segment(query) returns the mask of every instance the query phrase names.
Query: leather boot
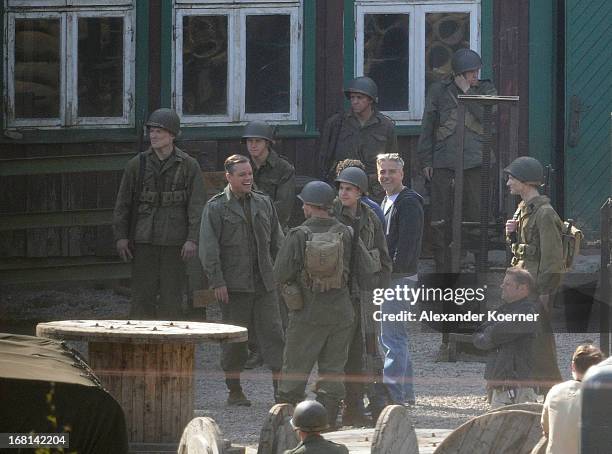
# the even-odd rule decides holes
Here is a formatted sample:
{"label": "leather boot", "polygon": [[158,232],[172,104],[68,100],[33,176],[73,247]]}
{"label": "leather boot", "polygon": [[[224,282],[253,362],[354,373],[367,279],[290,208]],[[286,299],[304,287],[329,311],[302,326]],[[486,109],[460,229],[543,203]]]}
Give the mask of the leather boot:
{"label": "leather boot", "polygon": [[335,431],[338,427],[337,422],[339,411],[339,401],[331,398],[325,395],[318,395],[316,400],[324,406],[327,412],[329,428],[325,432]]}

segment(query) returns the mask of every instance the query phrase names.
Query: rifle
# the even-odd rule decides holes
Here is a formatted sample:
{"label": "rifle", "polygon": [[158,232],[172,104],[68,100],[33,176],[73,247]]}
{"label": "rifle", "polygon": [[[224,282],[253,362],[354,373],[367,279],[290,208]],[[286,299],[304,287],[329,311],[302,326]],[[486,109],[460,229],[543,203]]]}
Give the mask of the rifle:
{"label": "rifle", "polygon": [[135,239],[135,234],[138,215],[138,206],[141,193],[146,162],[142,147],[143,149],[145,129],[145,123],[142,119],[138,128],[139,133],[137,143],[137,156],[139,156],[139,170],[136,183],[133,188],[132,193],[132,201],[130,209],[128,237],[130,248],[133,250]]}
{"label": "rifle", "polygon": [[[339,115],[340,122],[338,126],[335,130],[335,134],[330,142],[333,143],[333,147],[327,147],[323,150],[326,154],[320,156],[320,167],[321,179],[324,181],[333,181],[335,178],[335,163],[333,158],[336,152],[337,145],[339,140],[340,133],[343,126],[344,120],[344,113],[343,111],[336,114]],[[332,168],[332,163],[334,165]]]}
{"label": "rifle", "polygon": [[555,170],[550,163],[544,167],[544,182],[541,187],[543,194],[550,197],[552,184],[554,178]]}

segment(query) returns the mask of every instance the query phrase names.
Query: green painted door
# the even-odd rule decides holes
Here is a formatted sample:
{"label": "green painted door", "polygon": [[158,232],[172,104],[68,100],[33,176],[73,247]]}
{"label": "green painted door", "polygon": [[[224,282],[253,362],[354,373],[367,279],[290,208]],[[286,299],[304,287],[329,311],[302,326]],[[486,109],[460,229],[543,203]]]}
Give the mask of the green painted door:
{"label": "green painted door", "polygon": [[612,80],[612,0],[566,0],[565,23],[565,177],[564,183],[565,199],[565,217],[576,220],[588,236],[596,235],[599,225],[599,208],[611,193],[611,165],[612,155],[611,144]]}

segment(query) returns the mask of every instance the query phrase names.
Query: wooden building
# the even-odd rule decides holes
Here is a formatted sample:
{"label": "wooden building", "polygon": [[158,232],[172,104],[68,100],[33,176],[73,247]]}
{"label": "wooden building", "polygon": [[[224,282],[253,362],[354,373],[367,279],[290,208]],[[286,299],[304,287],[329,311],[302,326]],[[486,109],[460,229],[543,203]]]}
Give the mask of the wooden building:
{"label": "wooden building", "polygon": [[380,108],[396,121],[400,150],[407,159],[412,176],[418,172],[415,153],[427,84],[450,70],[450,55],[461,46],[479,50],[485,63],[481,76],[493,79],[501,95],[520,95],[517,137],[511,134],[509,111],[500,109],[497,140],[500,156],[514,146],[520,154],[531,154],[558,169],[553,200],[565,217],[573,217],[592,236],[598,232],[598,209],[610,192],[610,112],[612,108],[612,66],[607,43],[611,30],[612,1],[602,0],[3,0],[0,8],[3,102],[0,143],[0,281],[20,282],[126,276],[129,268],[117,264],[110,229],[111,213],[124,164],[136,151],[140,127],[149,112],[162,105],[177,108],[183,124],[179,145],[198,159],[204,171],[220,170],[226,156],[244,150],[239,140],[242,126],[251,119],[264,119],[277,125],[277,149],[295,164],[298,175],[316,176],[317,140],[325,118],[343,108],[342,84],[355,75],[368,74],[380,85]]}

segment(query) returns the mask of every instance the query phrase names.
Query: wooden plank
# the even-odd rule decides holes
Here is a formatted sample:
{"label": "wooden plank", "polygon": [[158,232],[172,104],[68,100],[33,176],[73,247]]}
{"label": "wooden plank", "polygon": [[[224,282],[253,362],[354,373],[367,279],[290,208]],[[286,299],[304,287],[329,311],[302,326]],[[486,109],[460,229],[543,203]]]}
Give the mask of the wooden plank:
{"label": "wooden plank", "polygon": [[132,369],[134,372],[134,376],[132,402],[132,416],[131,425],[128,421],[128,430],[130,442],[144,442],[144,397],[145,391],[144,387],[145,383],[142,379],[142,374],[144,374],[145,358],[145,344],[134,344],[131,346],[132,354]]}
{"label": "wooden plank", "polygon": [[195,344],[181,344],[181,365],[180,372],[181,388],[180,395],[181,399],[179,423],[176,435],[177,442],[182,432],[194,415],[194,368]]}
{"label": "wooden plank", "polygon": [[[161,385],[162,393],[161,410],[162,414],[170,413],[177,404],[175,400],[177,396],[174,391],[173,382],[173,378],[171,374],[172,358],[173,346],[170,344],[162,344],[162,365],[163,377]],[[167,424],[166,418],[164,415],[161,431],[162,440],[167,440],[171,438],[171,429],[169,424]],[[178,403],[180,406],[180,399]]]}
{"label": "wooden plank", "polygon": [[161,410],[157,407],[162,405],[157,399],[157,387],[161,385],[160,380],[161,374],[160,354],[161,346],[157,345],[144,345],[145,354],[144,363],[144,411],[143,415],[144,439],[148,442],[161,442],[161,423],[157,421],[157,417],[161,417]]}
{"label": "wooden plank", "polygon": [[119,402],[124,412],[125,419],[128,424],[128,440],[132,440],[132,424],[129,423],[134,419],[133,397],[135,390],[135,371],[132,369],[127,369],[125,366],[132,363],[132,367],[136,367],[133,363],[133,345],[129,344],[122,344],[120,358],[122,366],[121,371],[121,395],[119,399]]}

